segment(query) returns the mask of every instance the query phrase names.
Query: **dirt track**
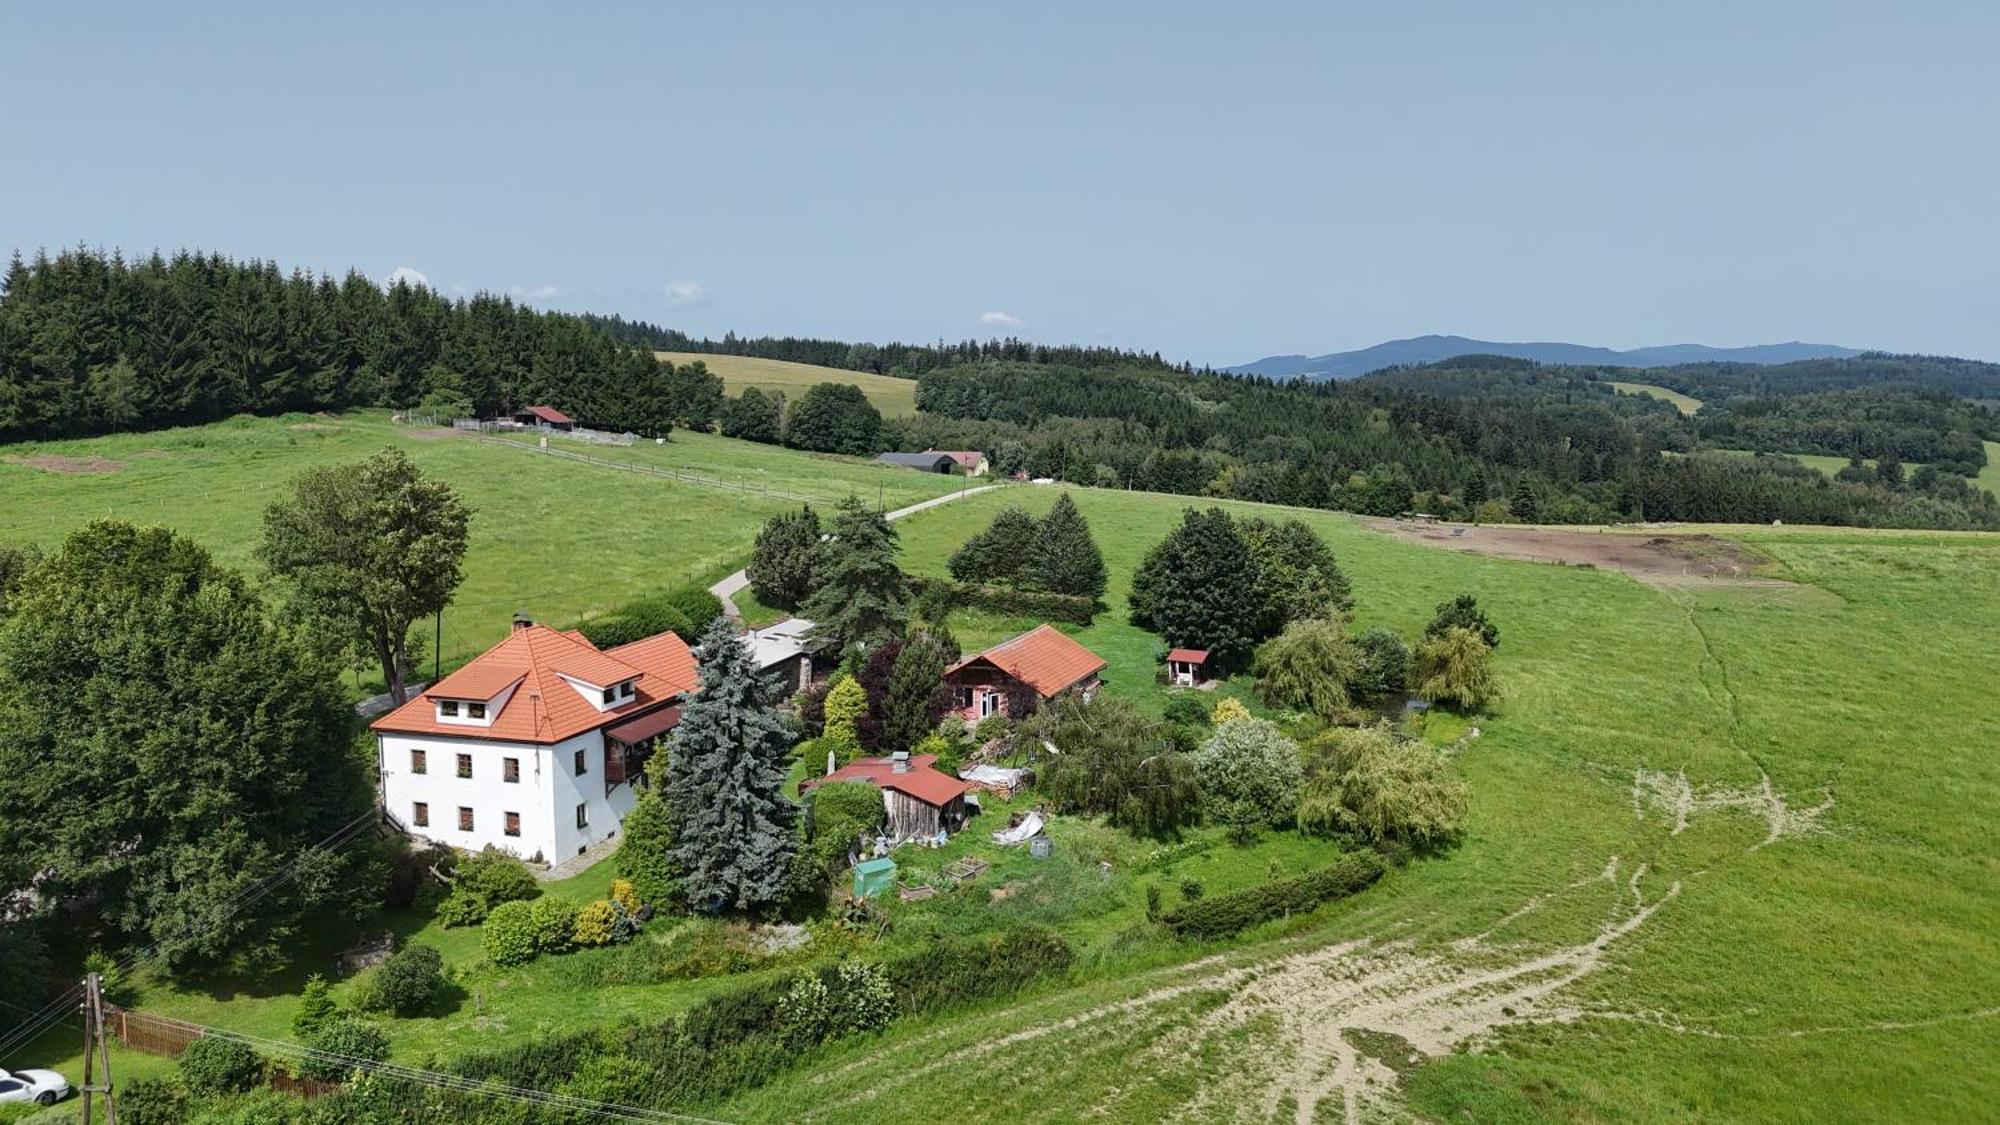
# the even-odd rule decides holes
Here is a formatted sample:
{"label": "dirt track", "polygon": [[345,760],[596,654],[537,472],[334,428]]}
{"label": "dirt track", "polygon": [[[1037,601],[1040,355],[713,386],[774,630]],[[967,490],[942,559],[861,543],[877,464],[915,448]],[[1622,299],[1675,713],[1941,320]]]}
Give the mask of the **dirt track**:
{"label": "dirt track", "polygon": [[1372,528],[1411,541],[1437,547],[1518,560],[1617,570],[1649,583],[1665,585],[1724,584],[1766,586],[1790,585],[1779,579],[1756,577],[1755,569],[1764,559],[1742,545],[1704,533],[1668,532],[1654,534],[1642,529],[1574,529],[1503,525],[1473,525],[1370,518],[1364,522]]}

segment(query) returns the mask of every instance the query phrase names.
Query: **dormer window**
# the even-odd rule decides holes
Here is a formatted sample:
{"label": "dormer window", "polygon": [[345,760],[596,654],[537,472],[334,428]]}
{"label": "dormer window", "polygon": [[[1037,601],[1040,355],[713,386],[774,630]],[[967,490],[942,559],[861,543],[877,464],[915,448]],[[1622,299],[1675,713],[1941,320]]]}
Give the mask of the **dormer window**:
{"label": "dormer window", "polygon": [[487,704],[483,702],[473,702],[467,704],[467,713],[469,718],[481,720],[485,719],[487,715]]}
{"label": "dormer window", "polygon": [[633,683],[629,681],[619,684],[619,689],[620,697],[628,700],[634,697],[635,692]]}
{"label": "dormer window", "polygon": [[440,702],[440,714],[445,717],[457,717],[459,713],[459,702],[455,700],[445,700]]}
{"label": "dormer window", "polygon": [[615,702],[618,696],[618,690],[616,686],[604,688],[602,691],[602,703],[609,704]]}

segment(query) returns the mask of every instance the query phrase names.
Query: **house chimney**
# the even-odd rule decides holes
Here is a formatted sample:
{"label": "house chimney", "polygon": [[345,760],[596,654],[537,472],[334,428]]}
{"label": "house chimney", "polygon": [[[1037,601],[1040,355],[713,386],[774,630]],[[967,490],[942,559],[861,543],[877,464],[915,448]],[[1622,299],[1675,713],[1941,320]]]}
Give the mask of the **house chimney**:
{"label": "house chimney", "polygon": [[905,774],[911,771],[910,755],[908,751],[897,751],[891,756],[892,774]]}
{"label": "house chimney", "polygon": [[519,611],[512,618],[512,629],[517,632],[532,626],[534,620],[524,611]]}

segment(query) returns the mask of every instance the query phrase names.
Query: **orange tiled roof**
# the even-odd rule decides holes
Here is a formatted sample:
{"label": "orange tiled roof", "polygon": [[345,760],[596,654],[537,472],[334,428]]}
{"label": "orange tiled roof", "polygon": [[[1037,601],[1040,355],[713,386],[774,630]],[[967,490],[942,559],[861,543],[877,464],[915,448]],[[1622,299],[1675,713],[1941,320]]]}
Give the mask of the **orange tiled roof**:
{"label": "orange tiled roof", "polygon": [[[550,744],[602,726],[627,720],[696,687],[693,655],[680,638],[668,632],[603,653],[577,634],[560,632],[538,624],[521,628],[425,693],[374,722],[374,730]],[[433,702],[435,698],[490,699],[513,684],[518,684],[488,726],[438,722]],[[637,677],[633,700],[601,712],[563,677],[602,687]]]}
{"label": "orange tiled roof", "polygon": [[910,758],[908,773],[895,773],[893,759],[884,757],[863,757],[823,777],[805,779],[800,785],[801,791],[808,791],[826,782],[843,781],[861,781],[905,793],[931,806],[942,807],[965,794],[970,787],[963,781],[935,769],[936,754],[923,754]]}
{"label": "orange tiled roof", "polygon": [[1106,661],[1046,623],[1033,630],[980,653],[963,659],[948,671],[948,676],[978,661],[990,663],[1012,677],[1032,687],[1044,698],[1050,698],[1102,670]]}

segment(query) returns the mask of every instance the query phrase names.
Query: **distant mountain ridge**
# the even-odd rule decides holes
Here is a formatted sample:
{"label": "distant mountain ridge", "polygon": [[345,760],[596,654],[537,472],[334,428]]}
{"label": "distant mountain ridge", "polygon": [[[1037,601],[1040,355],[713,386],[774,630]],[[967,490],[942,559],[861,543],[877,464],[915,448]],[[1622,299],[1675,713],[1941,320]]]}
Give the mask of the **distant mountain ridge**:
{"label": "distant mountain ridge", "polygon": [[1739,362],[1768,365],[1811,359],[1852,357],[1862,354],[1862,350],[1833,345],[1795,342],[1735,347],[1715,347],[1697,344],[1676,344],[1621,350],[1562,342],[1493,342],[1451,335],[1428,335],[1382,343],[1366,348],[1317,356],[1291,355],[1273,356],[1226,369],[1228,373],[1266,376],[1276,378],[1339,379],[1352,378],[1393,366],[1433,363],[1469,354],[1490,354],[1554,364],[1617,366],[1643,368],[1702,362]]}

